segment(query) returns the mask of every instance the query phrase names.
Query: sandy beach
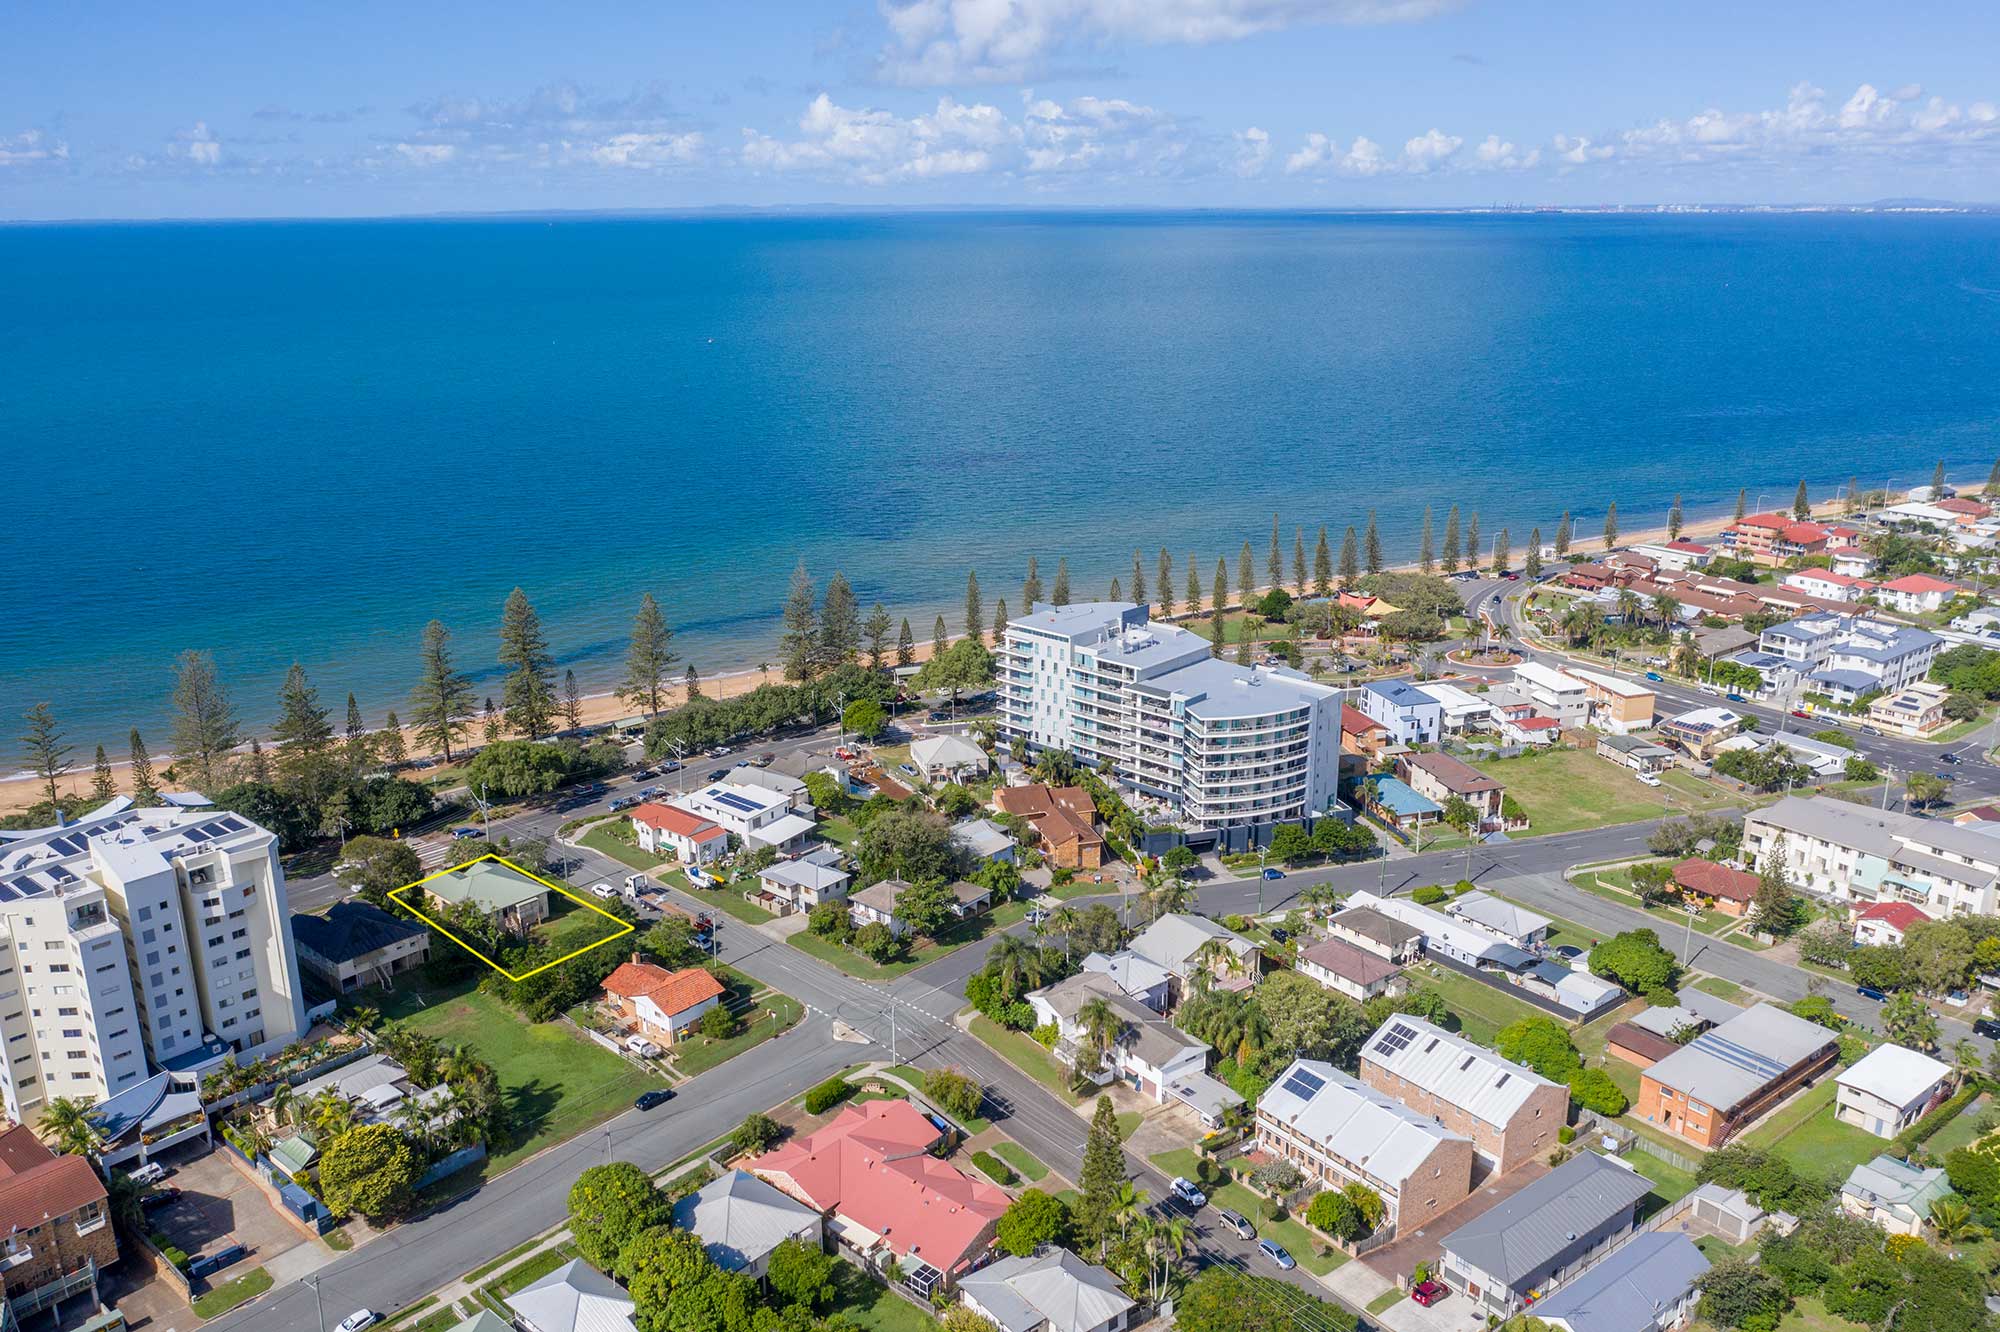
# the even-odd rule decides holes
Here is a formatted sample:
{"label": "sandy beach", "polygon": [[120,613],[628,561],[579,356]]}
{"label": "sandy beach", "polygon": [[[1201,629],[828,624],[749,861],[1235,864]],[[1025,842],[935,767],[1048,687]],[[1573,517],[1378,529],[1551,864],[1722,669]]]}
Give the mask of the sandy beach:
{"label": "sandy beach", "polygon": [[[706,697],[725,698],[747,693],[767,681],[782,682],[781,673],[748,669],[722,673],[702,679],[700,689]],[[0,813],[12,813],[29,807],[43,795],[42,783],[30,775],[17,775],[0,780]],[[583,724],[594,725],[635,715],[632,708],[613,693],[585,696],[581,707]],[[79,765],[63,778],[59,786],[67,795],[89,791],[93,777],[92,754],[81,747],[71,757]],[[1720,515],[1684,522],[1682,537],[1713,536],[1732,524],[1733,515]],[[1668,539],[1665,526],[1619,533],[1620,544],[1627,546]],[[1602,534],[1578,535],[1571,545],[1575,553],[1603,549]],[[156,774],[171,761],[165,750],[165,735],[150,737]],[[404,743],[410,758],[430,757],[410,727],[404,727]],[[114,754],[112,771],[122,790],[127,789],[127,764]],[[1828,521],[1840,517],[1839,504],[1816,505],[1814,517]],[[914,654],[919,662],[929,659],[933,645],[927,640],[917,643]],[[677,686],[669,693],[669,708],[684,703],[684,688]],[[481,722],[475,718],[467,732],[476,744]],[[1417,566],[1411,563],[1392,567],[1398,571],[1413,572]],[[1526,534],[1516,539],[1516,550],[1526,551]]]}

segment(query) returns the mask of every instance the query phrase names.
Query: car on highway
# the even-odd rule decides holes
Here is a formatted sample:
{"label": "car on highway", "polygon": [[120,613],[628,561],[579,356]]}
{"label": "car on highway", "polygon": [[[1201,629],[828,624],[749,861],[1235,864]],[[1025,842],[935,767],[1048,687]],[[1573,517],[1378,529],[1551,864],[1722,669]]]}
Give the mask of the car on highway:
{"label": "car on highway", "polygon": [[1737,693],[1731,692],[1724,695],[1726,701],[1734,703],[1746,703],[1748,699]]}
{"label": "car on highway", "polygon": [[455,840],[481,839],[484,835],[483,829],[477,826],[466,825],[453,828],[450,835]]}
{"label": "car on highway", "polygon": [[608,882],[600,882],[592,886],[591,892],[602,899],[611,899],[619,896],[618,890]]}
{"label": "car on highway", "polygon": [[635,1108],[641,1111],[647,1111],[672,1099],[673,1094],[670,1090],[662,1088],[647,1091],[641,1094],[634,1102]]}
{"label": "car on highway", "polygon": [[1175,1177],[1170,1184],[1171,1191],[1175,1197],[1190,1208],[1199,1209],[1207,1204],[1207,1196],[1197,1185],[1184,1177]]}
{"label": "car on highway", "polygon": [[1955,752],[1945,752],[1939,755],[1939,762],[1949,765],[1957,765],[1962,763],[1963,759],[1961,755]]}
{"label": "car on highway", "polygon": [[1810,719],[1813,715],[1805,709],[1792,709],[1789,714],[1795,718]]}
{"label": "car on highway", "polygon": [[641,799],[648,800],[656,798],[662,794],[663,790],[660,786],[654,785],[642,789],[636,793]]}
{"label": "car on highway", "polygon": [[848,762],[856,761],[857,756],[853,751],[848,748],[843,746],[838,748],[834,751],[837,758],[843,761]]}
{"label": "car on highway", "polygon": [[1296,1261],[1283,1246],[1270,1239],[1263,1239],[1258,1244],[1259,1252],[1281,1270],[1290,1270],[1296,1267]]}
{"label": "car on highway", "polygon": [[337,1325],[336,1332],[361,1332],[375,1325],[379,1320],[379,1316],[374,1312],[364,1308],[351,1314]]}
{"label": "car on highway", "polygon": [[1222,1226],[1236,1234],[1240,1239],[1251,1240],[1256,1238],[1255,1228],[1247,1218],[1231,1210],[1218,1208],[1217,1216]]}
{"label": "car on highway", "polygon": [[707,754],[711,757],[725,757],[731,754],[733,751],[731,747],[726,745],[719,745],[710,749]]}
{"label": "car on highway", "polygon": [[732,769],[724,767],[713,770],[708,774],[707,780],[712,782],[721,780],[728,777]]}
{"label": "car on highway", "polygon": [[1856,993],[1862,997],[1879,1002],[1886,1002],[1888,995],[1882,990],[1875,987],[1863,985],[1856,985]]}
{"label": "car on highway", "polygon": [[1028,912],[1025,919],[1029,925],[1033,926],[1045,924],[1050,918],[1052,912],[1040,907],[1033,907]]}
{"label": "car on highway", "polygon": [[1262,878],[1266,880],[1280,880],[1286,877],[1283,870],[1275,867],[1267,867],[1262,870]]}
{"label": "car on highway", "polygon": [[935,710],[928,713],[926,720],[931,723],[949,723],[952,719],[951,715],[944,711]]}
{"label": "car on highway", "polygon": [[1990,1039],[2000,1040],[2000,1022],[1990,1018],[1980,1018],[1973,1023],[1973,1029],[1976,1035]]}
{"label": "car on highway", "polygon": [[1664,678],[1659,672],[1650,670],[1644,673],[1644,678],[1652,682],[1663,682]]}
{"label": "car on highway", "polygon": [[669,761],[660,765],[658,770],[659,776],[681,771],[684,765],[677,761]]}
{"label": "car on highway", "polygon": [[760,768],[767,768],[775,761],[776,755],[772,752],[765,752],[750,760],[751,765]]}
{"label": "car on highway", "polygon": [[1411,1293],[1411,1298],[1424,1307],[1430,1307],[1449,1294],[1449,1288],[1442,1283],[1432,1280],[1426,1280],[1416,1284]]}
{"label": "car on highway", "polygon": [[629,795],[614,799],[609,806],[609,811],[615,813],[638,806],[643,802],[639,796]]}

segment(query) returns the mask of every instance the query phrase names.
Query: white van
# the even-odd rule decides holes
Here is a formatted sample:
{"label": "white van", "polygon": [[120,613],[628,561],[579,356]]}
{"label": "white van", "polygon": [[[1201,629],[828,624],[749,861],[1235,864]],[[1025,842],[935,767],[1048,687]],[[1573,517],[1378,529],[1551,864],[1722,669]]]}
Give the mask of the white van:
{"label": "white van", "polygon": [[624,1044],[627,1051],[642,1058],[654,1058],[659,1056],[662,1052],[659,1046],[638,1034],[626,1037]]}

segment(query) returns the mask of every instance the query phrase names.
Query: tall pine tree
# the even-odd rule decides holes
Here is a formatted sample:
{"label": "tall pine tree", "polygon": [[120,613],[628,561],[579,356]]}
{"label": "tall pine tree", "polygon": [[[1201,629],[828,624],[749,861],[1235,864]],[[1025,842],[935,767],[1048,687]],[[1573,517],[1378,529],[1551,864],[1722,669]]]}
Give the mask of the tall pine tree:
{"label": "tall pine tree", "polygon": [[96,746],[92,787],[94,799],[101,803],[109,800],[117,795],[117,785],[105,747],[101,744]]}
{"label": "tall pine tree", "polygon": [[1496,576],[1507,573],[1511,563],[1511,543],[1508,527],[1502,526],[1494,542],[1492,568]]}
{"label": "tall pine tree", "polygon": [[1228,601],[1228,586],[1226,561],[1219,556],[1212,582],[1212,593],[1211,606],[1216,616],[1218,626],[1221,622],[1221,615]]}
{"label": "tall pine tree", "polygon": [[[888,637],[893,627],[893,622],[880,602],[876,602],[873,607],[863,629],[868,647],[870,669],[879,672],[887,665],[889,648]],[[996,619],[995,630],[997,634],[1004,620],[1004,601],[1001,601],[1001,619]]]}
{"label": "tall pine tree", "polygon": [[1678,541],[1684,526],[1682,499],[1680,495],[1676,493],[1668,518],[1668,530],[1670,541]]}
{"label": "tall pine tree", "polygon": [[1332,586],[1333,565],[1326,527],[1322,524],[1319,529],[1314,556],[1314,566],[1313,591],[1316,596],[1323,597],[1330,595]]}
{"label": "tall pine tree", "polygon": [[1747,496],[1747,488],[1740,488],[1734,507],[1734,521],[1739,522],[1744,518],[1746,512]]}
{"label": "tall pine tree", "polygon": [[1358,580],[1360,569],[1357,534],[1351,524],[1346,527],[1340,551],[1339,562],[1339,574],[1341,589],[1350,591]]}
{"label": "tall pine tree", "polygon": [[1617,517],[1617,505],[1615,499],[1609,503],[1606,515],[1603,534],[1604,540],[1604,550],[1609,553],[1616,545],[1619,531]]}
{"label": "tall pine tree", "polygon": [[1119,1194],[1126,1177],[1122,1143],[1113,1102],[1108,1095],[1098,1097],[1086,1140],[1079,1183],[1080,1195],[1072,1209],[1082,1238],[1098,1246],[1100,1257],[1115,1229]]}
{"label": "tall pine tree", "polygon": [[2000,460],[1996,460],[1990,472],[1982,493],[1987,497],[2000,496]]}
{"label": "tall pine tree", "polygon": [[1543,565],[1541,552],[1542,548],[1541,528],[1535,527],[1531,532],[1528,549],[1524,563],[1526,577],[1531,583],[1541,576]]}
{"label": "tall pine tree", "polygon": [[23,752],[29,769],[42,784],[52,812],[61,810],[59,784],[72,766],[69,757],[74,747],[64,742],[63,735],[47,703],[37,703],[25,713],[26,730],[22,738]]}
{"label": "tall pine tree", "polygon": [[1002,597],[996,601],[996,608],[992,630],[992,639],[995,647],[1001,643],[1008,620],[1008,609],[1006,599]]}
{"label": "tall pine tree", "polygon": [[1364,567],[1369,574],[1379,574],[1383,569],[1383,554],[1375,509],[1370,509],[1368,516],[1363,541],[1363,553]]}
{"label": "tall pine tree", "polygon": [[[1793,514],[1796,519],[1802,521],[1808,519],[1811,515],[1811,509],[1806,482],[1802,478],[1796,490],[1793,502]],[[1942,469],[1940,463],[1939,472],[1941,476]]]}
{"label": "tall pine tree", "polygon": [[1238,561],[1238,605],[1246,607],[1251,603],[1255,589],[1254,560],[1250,543],[1246,540],[1242,545]]}
{"label": "tall pine tree", "polygon": [[931,658],[935,660],[943,656],[949,645],[949,631],[943,616],[940,614],[935,618]]}
{"label": "tall pine tree", "polygon": [[[1945,463],[1940,459],[1935,466],[1930,485],[1932,501],[1943,498],[1947,484]],[[1800,482],[1802,490],[1804,483]]]}
{"label": "tall pine tree", "polygon": [[1131,597],[1134,603],[1142,605],[1148,604],[1148,593],[1141,554],[1136,548],[1132,559],[1131,582]]}
{"label": "tall pine tree", "polygon": [[504,605],[500,636],[499,662],[507,672],[501,693],[507,722],[530,740],[538,740],[552,731],[555,714],[554,661],[537,613],[521,588],[515,587]]}
{"label": "tall pine tree", "polygon": [[337,782],[330,756],[333,730],[327,709],[319,704],[317,693],[300,664],[294,663],[288,670],[280,691],[280,712],[272,733],[278,747],[278,773],[284,785],[317,817],[319,807]]}
{"label": "tall pine tree", "polygon": [[830,579],[820,613],[818,656],[821,664],[826,670],[855,662],[861,642],[861,627],[858,603],[850,584],[842,572],[836,571]]}
{"label": "tall pine tree", "polygon": [[1426,575],[1434,574],[1436,561],[1433,525],[1433,510],[1428,504],[1423,511],[1420,541],[1419,564],[1420,572]]}
{"label": "tall pine tree", "polygon": [[128,741],[128,750],[133,800],[137,807],[150,807],[158,802],[159,792],[154,783],[153,768],[147,747],[139,730],[135,727],[130,730]]}
{"label": "tall pine tree", "polygon": [[1454,574],[1459,570],[1461,557],[1461,538],[1460,515],[1458,505],[1453,505],[1448,511],[1443,538],[1442,567],[1445,574]]}
{"label": "tall pine tree", "polygon": [[582,711],[583,701],[579,685],[573,669],[566,669],[563,677],[561,697],[561,706],[566,728],[572,731],[580,730],[583,724]]}
{"label": "tall pine tree", "polygon": [[1172,615],[1175,608],[1175,593],[1172,579],[1173,567],[1172,557],[1163,545],[1158,552],[1156,568],[1157,576],[1156,589],[1162,615]]}
{"label": "tall pine tree", "polygon": [[402,764],[408,756],[402,726],[396,711],[390,710],[386,716],[384,729],[378,741],[378,750],[381,761],[392,767]]}
{"label": "tall pine tree", "polygon": [[1564,510],[1557,529],[1554,544],[1555,553],[1558,560],[1567,559],[1572,543],[1572,519],[1568,510]]}
{"label": "tall pine tree", "polygon": [[662,710],[671,685],[674,664],[680,659],[671,649],[672,632],[654,596],[649,592],[643,594],[633,625],[628,646],[625,676],[615,692],[625,703],[653,717]]}
{"label": "tall pine tree", "polygon": [[914,637],[909,621],[906,616],[901,621],[896,651],[896,662],[898,667],[909,667],[915,663]]}
{"label": "tall pine tree", "polygon": [[1464,561],[1466,569],[1476,569],[1480,563],[1481,540],[1480,535],[1480,521],[1477,509],[1469,512],[1465,526],[1465,538]]}
{"label": "tall pine tree", "polygon": [[344,760],[349,777],[356,777],[370,769],[376,761],[373,741],[368,732],[355,695],[351,691],[347,697],[344,743]]}
{"label": "tall pine tree", "polygon": [[1070,577],[1066,557],[1059,557],[1058,567],[1051,593],[1051,602],[1057,606],[1067,606],[1071,601],[1071,592]]}
{"label": "tall pine tree", "polygon": [[1279,516],[1274,512],[1271,529],[1270,542],[1265,571],[1268,587],[1274,590],[1282,588],[1284,581],[1284,567],[1281,546],[1281,538]]}
{"label": "tall pine tree", "polygon": [[410,698],[417,739],[449,764],[454,758],[454,747],[467,728],[475,711],[473,687],[468,677],[456,670],[450,648],[450,632],[440,621],[432,619],[423,632],[419,681]]}
{"label": "tall pine tree", "polygon": [[809,682],[815,674],[819,659],[817,593],[802,556],[795,567],[784,611],[780,650],[785,678],[795,683]]}
{"label": "tall pine tree", "polygon": [[1203,608],[1202,589],[1196,557],[1191,552],[1186,561],[1186,589],[1187,613],[1192,616],[1200,614]]}
{"label": "tall pine tree", "polygon": [[1029,556],[1027,573],[1023,586],[1023,604],[1026,611],[1031,612],[1044,599],[1043,586],[1039,575],[1037,559],[1033,556]]}
{"label": "tall pine tree", "polygon": [[174,715],[170,731],[170,743],[177,765],[182,766],[196,790],[209,795],[228,784],[224,763],[239,741],[238,721],[221,683],[211,654],[190,649],[182,652],[175,663],[176,683],[172,699]]}
{"label": "tall pine tree", "polygon": [[1296,597],[1305,597],[1308,586],[1308,578],[1302,527],[1295,527],[1295,534],[1293,552],[1293,584]]}

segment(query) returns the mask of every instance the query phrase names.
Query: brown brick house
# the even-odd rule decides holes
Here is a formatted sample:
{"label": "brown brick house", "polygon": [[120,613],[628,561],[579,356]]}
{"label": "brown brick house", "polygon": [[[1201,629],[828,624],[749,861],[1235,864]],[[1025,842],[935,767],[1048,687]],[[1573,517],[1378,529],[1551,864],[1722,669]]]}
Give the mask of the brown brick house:
{"label": "brown brick house", "polygon": [[7,1265],[4,1270],[5,1293],[9,1298],[37,1288],[94,1263],[100,1268],[117,1263],[119,1251],[108,1207],[106,1189],[86,1159],[52,1153],[27,1127],[15,1126],[0,1134],[0,1228]]}
{"label": "brown brick house", "polygon": [[1702,1034],[1644,1071],[1639,1096],[1631,1114],[1708,1149],[1716,1146],[1836,1064],[1839,1049],[1836,1034],[1769,1004],[1758,1004]]}
{"label": "brown brick house", "polygon": [[1359,1064],[1361,1081],[1470,1140],[1476,1153],[1494,1171],[1504,1172],[1550,1151],[1568,1115],[1568,1089],[1457,1035],[1415,1017],[1397,1014],[1385,1022],[1364,1045]]}
{"label": "brown brick house", "polygon": [[996,788],[992,800],[993,809],[1025,819],[1035,831],[1050,866],[1076,870],[1101,868],[1106,844],[1096,829],[1095,806],[1087,790],[1080,787],[1054,787],[1040,784]]}

